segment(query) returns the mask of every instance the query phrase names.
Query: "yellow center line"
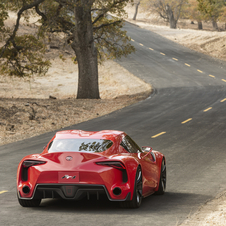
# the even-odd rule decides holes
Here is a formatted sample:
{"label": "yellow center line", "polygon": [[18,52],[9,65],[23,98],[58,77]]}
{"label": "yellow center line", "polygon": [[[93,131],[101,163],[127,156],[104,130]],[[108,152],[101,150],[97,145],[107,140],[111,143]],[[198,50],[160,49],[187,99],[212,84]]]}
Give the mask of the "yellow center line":
{"label": "yellow center line", "polygon": [[132,39],[130,40],[134,42],[134,39]]}
{"label": "yellow center line", "polygon": [[172,58],[173,60],[178,61],[178,59],[174,58]]}
{"label": "yellow center line", "polygon": [[186,120],[182,122],[180,123],[183,124],[184,124],[192,120],[192,118],[190,118]]}
{"label": "yellow center line", "polygon": [[219,102],[223,102],[226,101],[226,97],[225,99],[223,99]]}
{"label": "yellow center line", "polygon": [[5,191],[0,191],[0,195],[1,194],[8,192],[7,190],[3,190]]}
{"label": "yellow center line", "polygon": [[150,47],[149,49],[153,51],[152,47],[151,49]]}
{"label": "yellow center line", "polygon": [[203,111],[206,112],[212,109],[212,107],[210,107],[206,109]]}
{"label": "yellow center line", "polygon": [[198,72],[202,73],[204,72],[198,69],[197,70]]}
{"label": "yellow center line", "polygon": [[150,138],[155,138],[162,135],[166,133],[167,132],[162,132],[160,133],[155,135]]}
{"label": "yellow center line", "polygon": [[138,43],[142,46],[144,45],[142,43]]}
{"label": "yellow center line", "polygon": [[215,78],[215,76],[211,75],[208,76]]}
{"label": "yellow center line", "polygon": [[186,63],[184,64],[189,67],[190,67],[190,65]]}
{"label": "yellow center line", "polygon": [[223,78],[222,81],[226,82],[225,78],[224,80]]}
{"label": "yellow center line", "polygon": [[160,52],[161,55],[166,55],[164,53]]}

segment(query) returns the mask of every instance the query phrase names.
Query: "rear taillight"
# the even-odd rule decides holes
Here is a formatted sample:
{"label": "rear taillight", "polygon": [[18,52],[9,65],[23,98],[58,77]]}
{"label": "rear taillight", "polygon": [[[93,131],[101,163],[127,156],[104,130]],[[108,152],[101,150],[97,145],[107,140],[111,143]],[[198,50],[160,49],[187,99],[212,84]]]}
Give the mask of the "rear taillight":
{"label": "rear taillight", "polygon": [[123,163],[116,161],[105,161],[101,162],[96,162],[97,165],[102,165],[111,167],[121,170],[125,170],[126,169]]}
{"label": "rear taillight", "polygon": [[122,180],[125,184],[128,180],[128,178],[126,168],[122,162],[116,161],[103,161],[101,162],[96,162],[97,165],[108,166],[108,167],[112,167],[114,168],[122,171]]}
{"label": "rear taillight", "polygon": [[37,165],[45,164],[47,162],[43,161],[31,160],[26,160],[22,163],[23,167],[28,168],[32,166]]}
{"label": "rear taillight", "polygon": [[28,179],[28,173],[29,167],[37,165],[45,164],[46,163],[45,161],[31,160],[25,160],[22,164],[22,168],[21,177],[23,181],[27,181]]}

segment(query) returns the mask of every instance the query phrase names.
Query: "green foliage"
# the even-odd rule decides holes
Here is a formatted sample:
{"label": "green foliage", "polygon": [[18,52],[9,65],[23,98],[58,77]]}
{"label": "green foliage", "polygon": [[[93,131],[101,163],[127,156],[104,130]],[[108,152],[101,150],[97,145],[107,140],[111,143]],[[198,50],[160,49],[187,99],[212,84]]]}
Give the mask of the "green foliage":
{"label": "green foliage", "polygon": [[224,10],[224,0],[197,0],[198,2],[198,9],[203,15],[205,19],[206,20],[210,20],[217,21],[217,20],[223,12]]}
{"label": "green foliage", "polygon": [[40,26],[39,34],[50,33],[56,33],[63,32],[69,34],[75,24],[73,20],[73,16],[70,8],[66,7],[64,7],[56,1],[54,0],[48,0],[50,1],[45,1],[41,4],[39,6],[39,11],[35,11],[42,17],[39,21],[42,26]]}
{"label": "green foliage", "polygon": [[93,9],[103,9],[109,13],[114,14],[114,16],[107,16],[105,12],[103,15],[103,10],[93,10],[92,16],[93,20],[95,45],[98,51],[98,56],[99,62],[105,59],[110,59],[121,58],[122,56],[126,56],[131,53],[135,51],[135,48],[129,43],[130,39],[126,34],[126,31],[122,30],[123,24],[123,20],[121,19],[127,15],[124,9],[127,4],[130,0],[123,0],[118,2],[118,4],[114,4],[118,1],[113,0],[104,1],[102,0],[96,0],[93,5]]}
{"label": "green foliage", "polygon": [[200,22],[205,19],[205,18],[201,12],[199,11],[198,6],[198,1],[196,0],[189,0],[188,8],[187,10],[187,14],[188,14],[190,19],[192,20],[196,20],[196,21]]}
{"label": "green foliage", "polygon": [[4,32],[5,31],[4,22],[8,17],[8,12],[7,14],[6,8],[4,4],[0,3],[0,32]]}
{"label": "green foliage", "polygon": [[[130,39],[126,34],[126,31],[122,30],[123,22],[118,20],[117,18],[113,17],[110,19],[104,16],[101,20],[96,23],[96,27],[100,26],[98,27],[100,28],[96,30],[94,26],[94,33],[95,45],[97,48],[98,52],[98,56],[99,62],[100,62],[106,59],[110,59],[121,58],[122,56],[126,56],[132,52],[136,49],[129,43]],[[101,26],[104,24],[110,24],[107,26]]]}
{"label": "green foliage", "polygon": [[[128,41],[130,41],[130,37],[126,36],[126,31],[121,30],[120,27],[123,25],[118,25],[114,24],[114,25],[109,26],[107,30],[103,28],[103,29],[97,30],[99,31],[95,34],[96,40],[96,45],[98,52],[99,60],[101,61],[105,59],[110,59],[121,58],[122,56],[126,56],[132,52],[136,50],[135,49]],[[104,29],[104,36],[102,34]]]}
{"label": "green foliage", "polygon": [[[35,74],[43,75],[47,72],[50,65],[49,61],[43,59],[43,55],[45,51],[45,47],[42,42],[37,39],[32,35],[24,35],[15,37],[15,43],[10,43],[5,49],[2,57],[0,62],[2,66],[1,71],[2,73],[7,74],[12,76],[13,75],[21,77],[27,76]],[[4,47],[1,47],[0,51],[2,51]]]}
{"label": "green foliage", "polygon": [[[70,0],[24,0],[20,1],[16,0],[3,0],[3,4],[0,4],[0,32],[4,33],[4,22],[8,15],[7,10],[18,12],[18,17],[16,25],[14,29],[8,37],[4,46],[0,50],[0,56],[1,72],[11,75],[22,76],[36,74],[45,74],[50,66],[50,62],[44,59],[45,49],[46,49],[45,45],[50,40],[51,34],[59,34],[62,38],[62,33],[66,41],[70,46],[74,39],[74,32],[76,28],[75,17],[75,7],[81,7],[80,0],[75,3]],[[130,0],[87,0],[87,10],[92,14],[94,44],[97,49],[99,62],[105,59],[113,59],[128,55],[136,49],[129,43],[130,39],[122,29],[123,23],[123,18],[126,14],[124,7]],[[37,34],[24,35],[18,34],[18,31],[21,17],[28,22],[30,17],[35,16],[39,16],[37,25],[38,29]],[[109,13],[113,14],[118,17],[111,17],[106,14]],[[64,59],[62,55],[60,55],[60,59]],[[72,59],[76,60],[76,56]]]}

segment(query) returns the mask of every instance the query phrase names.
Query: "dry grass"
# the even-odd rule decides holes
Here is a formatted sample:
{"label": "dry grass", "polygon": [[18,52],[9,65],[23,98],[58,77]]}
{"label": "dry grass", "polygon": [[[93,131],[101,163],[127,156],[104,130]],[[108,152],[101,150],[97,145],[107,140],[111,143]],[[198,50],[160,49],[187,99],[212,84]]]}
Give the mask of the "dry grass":
{"label": "dry grass", "polygon": [[115,99],[84,100],[70,99],[55,100],[47,99],[30,99],[28,98],[24,99],[0,98],[0,145],[16,141],[38,135],[47,132],[55,130],[105,115],[146,98],[150,95],[150,90],[139,94],[124,96],[120,96]]}
{"label": "dry grass", "polygon": [[[56,58],[52,60],[52,65],[46,77],[41,77],[35,76],[31,78],[24,78],[24,79],[13,77],[0,76],[0,87],[1,91],[0,98],[0,145],[16,141],[58,129],[92,119],[109,113],[134,103],[149,96],[151,92],[151,86],[147,84],[133,75],[116,63],[112,61],[108,61],[100,66],[100,75],[99,82],[100,94],[102,99],[98,100],[77,100],[76,98],[78,73],[76,65],[72,63],[71,59],[67,59],[63,62]],[[57,99],[49,99],[50,96]]]}
{"label": "dry grass", "polygon": [[[69,57],[64,61],[64,62],[58,58],[52,59],[52,65],[48,72],[46,76],[42,77],[35,76],[35,77],[20,79],[22,78],[10,77],[0,75],[0,84],[1,92],[0,97],[9,98],[49,98],[50,95],[55,97],[58,99],[77,98],[76,97],[78,82],[78,70],[77,65],[75,65]],[[136,77],[130,73],[125,69],[113,61],[108,61],[103,64],[99,66],[99,83],[100,95],[102,99],[112,99],[118,96],[123,95],[131,95],[142,92],[148,90],[151,86],[145,83],[140,79]]]}

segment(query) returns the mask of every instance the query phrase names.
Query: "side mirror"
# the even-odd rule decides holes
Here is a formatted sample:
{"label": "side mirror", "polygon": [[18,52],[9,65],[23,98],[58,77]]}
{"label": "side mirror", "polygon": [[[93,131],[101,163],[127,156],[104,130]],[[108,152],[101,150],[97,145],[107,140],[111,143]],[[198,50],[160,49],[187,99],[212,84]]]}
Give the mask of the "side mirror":
{"label": "side mirror", "polygon": [[152,147],[146,146],[142,146],[142,151],[144,152],[148,152],[148,153],[152,151]]}

